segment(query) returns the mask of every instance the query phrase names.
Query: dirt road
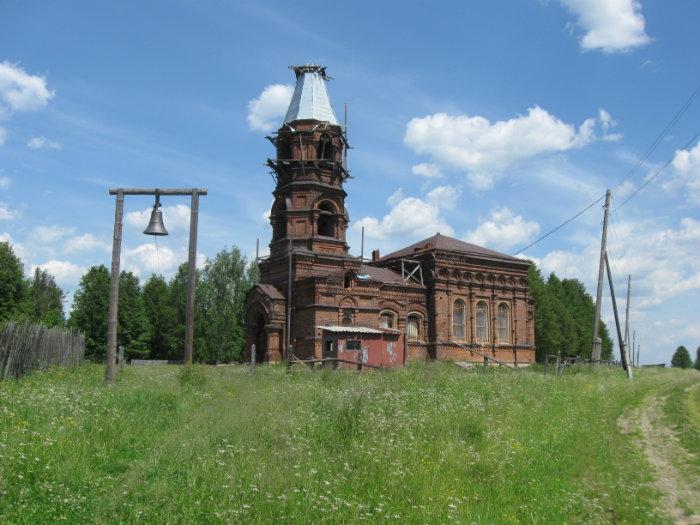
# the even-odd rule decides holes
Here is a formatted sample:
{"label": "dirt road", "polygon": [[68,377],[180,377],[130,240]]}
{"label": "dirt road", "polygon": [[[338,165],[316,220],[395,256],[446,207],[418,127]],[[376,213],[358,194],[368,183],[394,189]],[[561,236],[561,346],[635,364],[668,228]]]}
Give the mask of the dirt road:
{"label": "dirt road", "polygon": [[664,403],[666,398],[662,396],[651,396],[646,399],[642,407],[620,419],[620,427],[626,434],[639,430],[637,445],[641,448],[654,471],[654,487],[660,492],[665,510],[674,523],[679,525],[700,524],[700,478],[690,465],[690,453],[681,446],[677,437],[664,420]]}

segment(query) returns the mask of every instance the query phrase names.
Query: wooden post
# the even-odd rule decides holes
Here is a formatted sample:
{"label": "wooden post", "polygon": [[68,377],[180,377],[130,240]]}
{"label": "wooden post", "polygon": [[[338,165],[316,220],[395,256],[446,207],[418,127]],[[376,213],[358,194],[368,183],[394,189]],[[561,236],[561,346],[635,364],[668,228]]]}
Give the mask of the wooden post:
{"label": "wooden post", "polygon": [[591,358],[591,363],[599,363],[601,354],[600,350],[600,346],[596,344],[599,334],[601,307],[603,284],[604,260],[606,249],[608,221],[611,195],[611,191],[607,189],[604,208],[604,216],[599,263],[599,267],[597,289],[596,297],[593,336],[592,340],[593,344]]}
{"label": "wooden post", "polygon": [[119,370],[122,372],[125,366],[125,352],[124,348],[121,344],[118,348],[118,356]]}
{"label": "wooden post", "polygon": [[620,324],[614,290],[613,281],[607,256],[607,252],[604,252],[604,258],[605,266],[607,271],[608,279],[611,295],[618,338],[618,343],[620,347],[621,358],[623,367],[626,372],[629,379],[632,379],[632,370],[628,363],[627,357],[626,346],[623,337]]}
{"label": "wooden post", "polygon": [[122,236],[124,193],[120,191],[117,193],[115,211],[112,254],[110,288],[108,308],[107,347],[107,363],[105,375],[105,382],[108,384],[113,384],[115,379],[116,363],[117,332],[118,322],[118,302],[120,270],[120,256]]}
{"label": "wooden post", "polygon": [[195,303],[196,277],[196,251],[197,239],[198,217],[199,192],[193,188],[191,196],[191,208],[188,257],[188,273],[187,292],[186,315],[185,340],[184,365],[191,365],[193,358],[194,307]]}
{"label": "wooden post", "polygon": [[251,346],[251,351],[250,364],[251,370],[255,370],[256,360],[256,345],[254,344],[252,345]]}

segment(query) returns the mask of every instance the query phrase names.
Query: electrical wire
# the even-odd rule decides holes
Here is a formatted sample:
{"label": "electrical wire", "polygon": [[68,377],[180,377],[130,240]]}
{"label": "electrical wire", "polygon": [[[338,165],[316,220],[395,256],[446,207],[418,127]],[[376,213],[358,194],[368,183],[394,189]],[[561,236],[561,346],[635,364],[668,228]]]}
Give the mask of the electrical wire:
{"label": "electrical wire", "polygon": [[671,120],[637,161],[618,184],[618,186],[628,180],[650,155],[667,135],[689,108],[700,94],[700,85],[698,85]]}
{"label": "electrical wire", "polygon": [[[618,184],[618,186],[627,181],[653,152],[661,142],[668,134],[693,103],[700,95],[700,86],[699,84],[686,100],[677,112],[652,143],[629,171],[625,175]],[[577,214],[528,245],[512,254],[514,256],[519,254],[543,240],[577,218],[604,198],[604,195],[594,202],[578,212]],[[613,211],[615,212],[635,196],[657,176],[674,160],[670,159],[667,163],[618,206]],[[685,149],[699,136],[697,135],[682,148]],[[627,251],[624,243],[621,243],[623,252],[626,258]]]}
{"label": "electrical wire", "polygon": [[[617,208],[618,209],[622,207],[639,193],[643,189],[647,186],[657,177],[673,162],[675,155],[672,157],[641,185],[620,204]],[[698,132],[681,148],[685,150],[690,147],[691,144],[697,140],[700,136],[700,132]]]}
{"label": "electrical wire", "polygon": [[535,241],[514,253],[511,255],[515,256],[519,254],[538,243],[565,226],[574,220],[587,211],[599,202],[605,198],[605,194],[581,210],[576,214],[564,222],[537,239]]}

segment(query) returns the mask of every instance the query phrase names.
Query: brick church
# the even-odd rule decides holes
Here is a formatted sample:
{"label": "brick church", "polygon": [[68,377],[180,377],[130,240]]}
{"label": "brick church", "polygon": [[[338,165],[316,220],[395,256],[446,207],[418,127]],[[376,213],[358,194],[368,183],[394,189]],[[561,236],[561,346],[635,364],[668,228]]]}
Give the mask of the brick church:
{"label": "brick church", "polygon": [[387,367],[400,366],[411,360],[437,359],[483,363],[485,357],[518,366],[534,363],[534,308],[527,281],[528,262],[438,233],[385,256],[374,250],[369,261],[350,255],[346,235],[350,219],[346,208],[344,184],[348,177],[346,154],[348,146],[343,126],[339,124],[327,93],[325,67],[313,65],[295,66],[296,88],[281,127],[270,139],[276,150],[275,157],[267,161],[276,182],[270,217],[272,232],[269,256],[259,261],[260,283],[250,290],[246,299],[246,351],[248,360],[254,350],[256,362],[284,361],[289,346],[295,359],[335,358]]}

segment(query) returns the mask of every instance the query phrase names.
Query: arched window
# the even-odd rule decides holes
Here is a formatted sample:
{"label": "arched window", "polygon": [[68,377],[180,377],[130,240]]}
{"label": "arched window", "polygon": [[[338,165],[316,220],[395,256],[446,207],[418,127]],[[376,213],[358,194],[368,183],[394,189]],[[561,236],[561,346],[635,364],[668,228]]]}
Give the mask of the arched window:
{"label": "arched window", "polygon": [[485,301],[479,301],[476,306],[476,340],[480,342],[487,342],[489,338],[488,337],[488,307]]}
{"label": "arched window", "polygon": [[343,313],[342,320],[342,325],[345,326],[353,326],[353,317],[352,313],[346,311],[346,312]]}
{"label": "arched window", "polygon": [[384,311],[380,313],[380,327],[390,329],[396,329],[396,316],[393,312],[389,311]]}
{"label": "arched window", "polygon": [[409,314],[407,320],[407,327],[406,331],[409,339],[418,340],[422,339],[422,319],[420,315],[416,314]]}
{"label": "arched window", "polygon": [[453,339],[464,340],[466,336],[465,325],[466,306],[464,301],[458,298],[453,304],[452,329],[453,327]]}
{"label": "arched window", "polygon": [[286,140],[278,142],[277,152],[277,156],[278,160],[290,160],[292,157],[291,145],[289,141]]}
{"label": "arched window", "polygon": [[285,237],[287,233],[287,229],[286,204],[284,198],[280,198],[274,207],[273,205],[274,214],[272,218],[273,228],[273,237],[275,240],[280,239]]}
{"label": "arched window", "polygon": [[510,342],[510,327],[509,308],[506,303],[500,303],[498,307],[498,339],[500,343],[506,343]]}
{"label": "arched window", "polygon": [[330,137],[323,135],[318,144],[317,158],[323,160],[333,160],[333,156],[334,150],[332,142]]}
{"label": "arched window", "polygon": [[335,237],[336,231],[336,219],[335,210],[332,204],[327,201],[323,201],[318,207],[320,214],[318,220],[318,235],[322,236]]}

